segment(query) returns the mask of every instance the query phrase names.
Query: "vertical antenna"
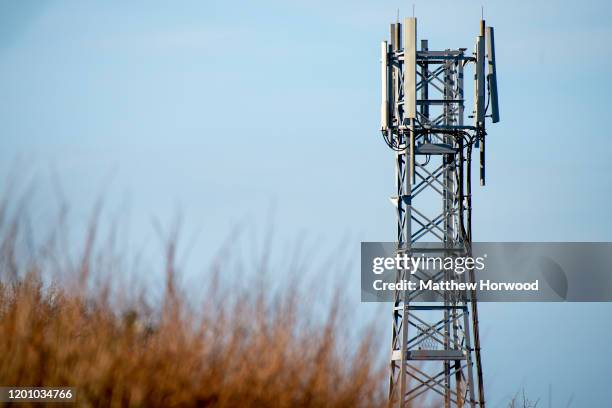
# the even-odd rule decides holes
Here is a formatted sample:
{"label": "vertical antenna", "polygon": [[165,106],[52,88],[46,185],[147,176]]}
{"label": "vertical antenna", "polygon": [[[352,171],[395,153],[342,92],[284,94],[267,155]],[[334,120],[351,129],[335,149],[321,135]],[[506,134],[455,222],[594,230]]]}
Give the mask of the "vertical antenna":
{"label": "vertical antenna", "polygon": [[415,15],[415,5],[413,2],[412,7],[412,16],[414,19]]}
{"label": "vertical antenna", "polygon": [[476,50],[475,101],[476,108],[475,117],[475,126],[479,129],[480,143],[480,185],[485,186],[485,106],[485,79],[484,68],[485,46],[485,20],[480,20],[480,33],[477,37],[476,46]]}
{"label": "vertical antenna", "polygon": [[552,406],[552,386],[553,385],[549,384],[548,395],[549,398],[548,402],[549,408],[553,407]]}
{"label": "vertical antenna", "polygon": [[388,128],[389,110],[389,78],[388,55],[388,44],[386,40],[381,43],[381,85],[382,90],[381,111],[381,130],[386,132]]}
{"label": "vertical antenna", "polygon": [[497,88],[496,65],[495,58],[494,35],[494,27],[486,27],[486,34],[485,39],[487,50],[487,59],[488,71],[487,76],[490,95],[491,116],[493,124],[500,121],[499,110]]}
{"label": "vertical antenna", "polygon": [[409,173],[412,184],[416,182],[415,163],[415,120],[417,117],[417,108],[416,89],[417,75],[416,71],[417,63],[417,49],[416,45],[417,39],[417,23],[416,18],[406,18],[404,24],[404,75],[403,79],[404,95],[404,113],[405,117],[408,121],[410,136],[409,148],[410,150],[410,157],[409,159],[410,169]]}

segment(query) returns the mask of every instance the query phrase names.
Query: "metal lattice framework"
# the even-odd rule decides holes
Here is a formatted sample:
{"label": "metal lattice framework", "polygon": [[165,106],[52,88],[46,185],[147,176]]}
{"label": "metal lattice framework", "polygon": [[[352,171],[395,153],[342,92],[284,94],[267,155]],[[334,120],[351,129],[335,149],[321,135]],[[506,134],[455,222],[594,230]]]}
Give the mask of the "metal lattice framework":
{"label": "metal lattice framework", "polygon": [[[485,114],[490,104],[493,122],[499,121],[493,42],[493,29],[482,22],[474,54],[467,54],[466,49],[429,51],[427,40],[422,40],[420,50],[416,46],[416,18],[406,18],[403,24],[391,24],[391,42],[382,42],[382,94],[381,127],[386,143],[395,151],[397,192],[392,199],[397,211],[397,252],[411,255],[420,242],[437,242],[438,252],[444,256],[465,256],[471,253],[471,160],[473,147],[480,149],[480,182],[484,185]],[[444,301],[427,303],[414,301],[422,293],[397,290],[394,297],[389,406],[406,408],[416,401],[451,407],[476,406],[485,407],[479,340],[477,306],[475,293],[446,292],[439,294]],[[474,125],[464,125],[464,68],[474,65]],[[396,281],[411,280],[448,281],[450,271],[398,270]],[[472,270],[462,276],[464,280],[475,280]],[[438,212],[432,210],[431,202],[441,202]],[[485,103],[485,82],[488,86],[489,103]],[[485,58],[488,62],[489,73],[485,74]],[[485,37],[489,47],[485,53]]]}

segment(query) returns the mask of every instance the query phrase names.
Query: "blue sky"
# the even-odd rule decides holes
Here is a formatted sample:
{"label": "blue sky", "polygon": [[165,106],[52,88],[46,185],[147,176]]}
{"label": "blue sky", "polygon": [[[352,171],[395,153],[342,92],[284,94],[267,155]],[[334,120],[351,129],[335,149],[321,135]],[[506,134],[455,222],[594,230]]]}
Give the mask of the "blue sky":
{"label": "blue sky", "polygon": [[[84,223],[96,199],[102,194],[109,213],[125,217],[130,239],[154,253],[159,249],[151,223],[154,217],[166,222],[179,212],[183,215],[185,236],[197,236],[197,248],[189,257],[188,275],[197,276],[213,250],[237,227],[250,239],[271,224],[281,253],[285,243],[303,240],[317,249],[312,260],[343,243],[356,252],[360,241],[393,240],[395,218],[388,199],[393,190],[393,159],[378,133],[379,99],[379,42],[385,38],[399,6],[402,15],[412,14],[412,2],[310,1],[123,2],[51,1],[3,2],[0,6],[0,175],[17,171],[24,180],[36,180],[36,216],[44,221],[56,203],[55,179],[72,209],[75,223]],[[606,75],[612,68],[612,7],[606,1],[485,2],[485,18],[496,30],[501,123],[489,129],[487,186],[474,191],[474,234],[477,241],[612,241],[612,223],[609,216],[612,186],[608,163],[612,148],[606,124],[612,86]],[[610,305],[488,305],[483,305],[481,315],[489,402],[494,406],[521,387],[545,401],[551,383],[556,406],[574,395],[574,406],[604,406],[609,399],[608,390]],[[417,1],[415,5],[420,37],[429,39],[430,48],[472,47],[481,11],[481,2]],[[354,291],[348,293],[352,302],[359,300],[358,267],[354,264]],[[357,305],[355,313],[374,313],[369,305]],[[381,347],[387,349],[389,341],[381,338]]]}

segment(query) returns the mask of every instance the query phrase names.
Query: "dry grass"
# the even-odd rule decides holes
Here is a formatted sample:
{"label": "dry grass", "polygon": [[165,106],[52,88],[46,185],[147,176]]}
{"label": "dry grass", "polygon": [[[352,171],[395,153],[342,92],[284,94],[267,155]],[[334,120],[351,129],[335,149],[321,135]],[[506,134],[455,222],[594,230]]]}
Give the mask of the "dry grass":
{"label": "dry grass", "polygon": [[533,401],[528,399],[525,394],[524,390],[520,393],[515,394],[508,404],[508,408],[537,408],[540,400]]}
{"label": "dry grass", "polygon": [[[267,293],[257,281],[255,292],[246,285],[240,289],[221,289],[215,272],[206,277],[204,303],[196,307],[187,300],[177,282],[176,254],[177,230],[168,235],[165,245],[165,259],[160,268],[165,273],[165,288],[156,300],[147,302],[145,294],[120,297],[110,283],[129,271],[116,252],[116,231],[111,227],[107,244],[100,244],[97,209],[75,255],[67,237],[66,208],[61,206],[56,225],[41,239],[23,211],[25,196],[9,217],[7,202],[0,202],[0,386],[75,387],[78,407],[385,407],[387,371],[375,354],[371,335],[367,334],[357,341],[351,340],[337,303],[331,306],[325,319],[315,315],[310,307],[312,300],[288,287],[273,294]],[[508,407],[534,407],[538,405],[517,394]]]}
{"label": "dry grass", "polygon": [[326,319],[311,317],[301,295],[288,291],[272,296],[261,290],[254,292],[245,289],[229,294],[210,285],[204,306],[193,307],[185,300],[176,284],[174,260],[175,246],[170,240],[165,266],[166,287],[158,308],[141,301],[132,301],[130,308],[114,303],[109,286],[91,283],[93,265],[107,265],[95,251],[96,222],[92,224],[78,259],[70,263],[74,272],[60,284],[50,284],[52,259],[57,260],[57,235],[36,250],[23,250],[23,232],[32,233],[18,216],[8,223],[5,205],[0,210],[0,384],[14,386],[71,386],[77,389],[77,406],[90,407],[375,407],[384,405],[384,371],[376,365],[368,335],[356,344],[344,340],[346,332],[337,307],[332,306]]}
{"label": "dry grass", "polygon": [[367,341],[351,353],[344,354],[337,346],[337,322],[333,314],[323,326],[300,327],[297,306],[291,297],[280,303],[274,311],[267,310],[263,300],[246,297],[228,311],[220,305],[197,320],[184,310],[180,301],[168,301],[157,324],[143,324],[134,310],[119,318],[106,304],[88,301],[59,289],[44,289],[39,279],[31,275],[16,283],[0,285],[0,377],[2,384],[26,386],[72,386],[78,388],[79,406],[181,406],[366,407],[381,406],[379,374],[373,366]]}

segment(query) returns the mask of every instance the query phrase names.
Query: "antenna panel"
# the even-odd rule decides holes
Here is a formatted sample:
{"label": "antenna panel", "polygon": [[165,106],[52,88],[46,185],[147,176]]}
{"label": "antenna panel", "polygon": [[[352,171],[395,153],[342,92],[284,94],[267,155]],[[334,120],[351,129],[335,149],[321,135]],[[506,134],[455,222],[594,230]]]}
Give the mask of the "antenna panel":
{"label": "antenna panel", "polygon": [[417,44],[416,18],[406,18],[404,21],[404,74],[403,82],[404,86],[404,119],[412,119],[416,118],[416,69],[417,65],[416,56]]}
{"label": "antenna panel", "polygon": [[486,27],[486,36],[488,68],[488,81],[491,100],[490,101],[492,111],[492,122],[496,123],[500,121],[498,102],[497,83],[495,58],[494,35],[494,27]]}
{"label": "antenna panel", "polygon": [[475,79],[476,83],[475,90],[475,106],[476,110],[475,115],[475,125],[478,126],[484,124],[485,112],[485,82],[484,67],[485,45],[485,41],[484,36],[481,35],[476,38],[476,60]]}
{"label": "antenna panel", "polygon": [[381,42],[381,87],[382,91],[381,108],[381,130],[385,130],[388,128],[389,110],[389,76],[388,53],[388,46],[386,41]]}

